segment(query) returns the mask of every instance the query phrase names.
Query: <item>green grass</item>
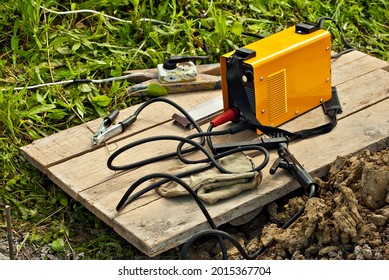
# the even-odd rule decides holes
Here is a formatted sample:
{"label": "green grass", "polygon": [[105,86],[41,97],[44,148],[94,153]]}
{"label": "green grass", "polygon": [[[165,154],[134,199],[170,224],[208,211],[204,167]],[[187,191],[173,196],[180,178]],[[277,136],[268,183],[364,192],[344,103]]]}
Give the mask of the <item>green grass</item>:
{"label": "green grass", "polygon": [[[125,92],[128,81],[119,81],[98,85],[90,84],[46,87],[34,90],[13,91],[13,87],[18,87],[75,78],[91,78],[98,79],[121,75],[125,70],[155,67],[171,54],[204,55],[203,40],[207,43],[211,54],[210,62],[217,62],[222,54],[249,43],[256,39],[242,35],[242,30],[266,36],[302,21],[314,22],[319,16],[329,16],[339,21],[350,43],[362,51],[389,62],[388,48],[389,44],[389,2],[384,0],[316,1],[296,0],[288,1],[268,0],[246,1],[213,1],[213,5],[209,10],[209,2],[204,0],[190,1],[141,1],[133,0],[45,1],[3,0],[0,6],[0,88],[5,90],[0,92],[0,159],[2,166],[0,170],[0,210],[7,204],[11,205],[13,226],[16,237],[35,247],[57,244],[51,252],[61,259],[71,255],[79,255],[85,258],[135,258],[137,253],[131,246],[80,205],[69,197],[19,155],[18,148],[32,141],[98,117],[116,108],[121,109],[140,101],[126,97]],[[40,10],[39,5],[62,11],[80,9],[93,9],[134,22],[125,23],[106,18],[101,15],[84,14],[58,15]],[[338,51],[343,47],[333,23],[327,23],[326,27],[334,33],[334,49]],[[5,218],[0,215],[0,234],[5,239]],[[141,17],[165,21],[165,25],[141,21]],[[17,256],[23,259],[23,247]]]}

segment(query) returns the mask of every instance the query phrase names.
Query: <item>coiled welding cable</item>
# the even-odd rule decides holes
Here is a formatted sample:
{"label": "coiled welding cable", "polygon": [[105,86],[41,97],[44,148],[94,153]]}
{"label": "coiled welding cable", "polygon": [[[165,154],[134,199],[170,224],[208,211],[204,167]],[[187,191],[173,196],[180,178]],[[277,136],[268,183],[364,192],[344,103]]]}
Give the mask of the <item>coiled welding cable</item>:
{"label": "coiled welding cable", "polygon": [[[227,173],[233,173],[220,166],[204,148],[200,146],[202,151],[206,151],[207,155],[210,159],[211,163],[203,167],[198,168],[194,170],[174,175],[163,173],[155,173],[144,176],[133,183],[124,195],[118,204],[115,210],[119,211],[132,202],[144,194],[152,190],[169,181],[173,181],[185,188],[195,201],[213,230],[217,230],[217,227],[204,205],[197,195],[188,184],[181,179],[181,178],[189,176],[196,173],[202,172],[214,166],[220,171]],[[269,156],[267,152],[263,147],[257,146],[247,146],[227,151],[218,155],[218,159],[228,155],[239,152],[251,150],[256,150],[261,151],[264,155],[264,159],[262,163],[252,170],[254,172],[258,172],[266,166],[269,160]],[[131,196],[130,196],[135,190],[138,187],[143,183],[149,180],[157,178],[163,178],[163,179],[152,184]],[[228,259],[227,249],[226,248],[223,240],[223,236],[215,236],[218,240],[224,259]],[[183,140],[195,145],[199,145],[197,143],[188,139]]]}
{"label": "coiled welding cable", "polygon": [[[231,150],[218,155],[217,157],[213,157],[207,150],[196,142],[192,140],[176,136],[165,136],[164,140],[168,139],[172,140],[176,140],[188,143],[194,146],[200,150],[206,155],[210,162],[208,165],[186,172],[174,175],[163,173],[150,174],[139,179],[131,185],[117,205],[116,210],[119,211],[127,205],[144,194],[160,186],[161,185],[170,181],[174,181],[183,186],[191,195],[195,200],[201,210],[212,228],[217,230],[217,227],[207,211],[204,205],[193,190],[180,178],[189,176],[196,173],[202,172],[214,166],[222,173],[232,173],[232,172],[222,167],[216,160],[228,155],[239,152],[250,150],[256,150],[261,151],[264,155],[264,159],[262,163],[252,170],[254,172],[258,172],[266,166],[269,160],[269,156],[267,150],[259,146],[248,146]],[[165,178],[152,184],[131,196],[131,195],[139,185],[151,179],[160,178]],[[227,250],[222,237],[217,237],[219,243],[223,254],[224,259],[228,259]]]}
{"label": "coiled welding cable", "polygon": [[[164,136],[163,140],[174,140],[182,142],[188,143],[196,147],[202,152],[203,152],[207,159],[209,164],[192,170],[172,175],[178,178],[182,178],[187,177],[194,174],[202,172],[213,167],[217,169],[222,173],[226,174],[230,174],[235,173],[228,170],[219,164],[217,160],[229,155],[240,152],[257,150],[261,152],[264,156],[263,161],[257,166],[251,170],[247,170],[247,172],[259,172],[268,164],[269,160],[269,155],[266,149],[262,147],[257,145],[240,147],[233,149],[227,151],[214,156],[208,151],[203,147],[193,140],[182,137],[176,136]],[[170,181],[166,179],[154,183],[143,189],[131,197],[130,196],[139,185],[135,183],[130,186],[121,199],[117,205],[116,210],[119,211],[124,207],[130,203],[144,194]],[[143,181],[143,177],[139,179],[142,184]],[[160,139],[157,136],[156,139]],[[194,162],[198,164],[198,161]]]}
{"label": "coiled welding cable", "polygon": [[[126,145],[120,148],[113,153],[109,158],[107,162],[107,166],[112,170],[128,170],[162,160],[173,157],[177,156],[177,152],[168,153],[158,156],[143,160],[138,162],[125,165],[117,166],[113,165],[112,163],[115,158],[127,150],[139,145],[155,141],[164,140],[170,140],[168,139],[164,139],[164,136],[156,136],[142,139]],[[166,103],[172,106],[182,113],[199,133],[203,132],[201,128],[193,118],[188,114],[186,110],[176,103],[166,98],[158,97],[149,100],[141,104],[134,113],[132,117],[136,119],[142,111],[150,105],[157,102],[161,102]],[[198,149],[193,146],[180,152],[184,154],[196,151]],[[205,144],[205,140],[202,136],[198,144],[202,146]]]}
{"label": "coiled welding cable", "polygon": [[[134,189],[143,183],[149,180],[159,178],[165,178],[161,181],[173,181],[185,188],[195,201],[205,217],[212,229],[217,229],[217,226],[204,205],[200,199],[197,195],[187,183],[181,179],[173,175],[165,173],[154,173],[143,177],[139,179],[133,183],[132,188]],[[228,259],[228,255],[226,247],[222,237],[220,236],[215,236],[218,240],[224,259]],[[128,200],[128,204],[137,198],[134,196]],[[151,184],[154,185],[152,189],[158,186],[155,184]],[[117,209],[120,206],[118,205]],[[147,190],[150,191],[151,189]]]}
{"label": "coiled welding cable", "polygon": [[[262,147],[257,145],[251,146],[240,147],[215,155],[203,147],[204,143],[204,137],[210,137],[215,135],[232,134],[247,128],[245,123],[240,123],[229,129],[221,131],[211,131],[203,132],[196,122],[193,119],[182,107],[170,100],[163,98],[155,98],[143,103],[135,112],[132,118],[136,120],[141,111],[154,102],[164,102],[170,104],[181,112],[194,126],[198,132],[187,137],[183,137],[171,135],[157,136],[145,138],[126,145],[115,151],[109,158],[106,165],[113,170],[127,170],[146,165],[147,164],[176,156],[184,163],[190,164],[202,162],[209,164],[190,171],[184,172],[174,175],[163,173],[157,173],[148,175],[141,178],[131,185],[117,205],[116,210],[119,211],[127,205],[144,194],[169,181],[175,181],[186,189],[195,200],[201,210],[209,223],[212,229],[217,230],[216,225],[207,211],[204,205],[194,192],[181,178],[189,176],[196,173],[202,172],[210,168],[215,167],[222,173],[233,173],[220,165],[217,160],[228,155],[235,153],[252,150],[260,151],[264,156],[263,162],[253,169],[247,171],[257,172],[261,171],[267,164],[269,160],[269,155],[267,150]],[[113,165],[114,159],[129,149],[143,144],[161,140],[170,140],[179,142],[176,151],[137,162],[119,166]],[[183,155],[196,150],[202,152],[206,158],[199,160],[191,160],[185,159]],[[131,195],[139,185],[153,178],[164,178],[152,184],[131,196]],[[216,236],[220,245],[224,259],[228,259],[227,251],[222,236]],[[184,144],[189,144],[191,147],[183,149]],[[192,140],[194,138],[200,138],[200,143]]]}

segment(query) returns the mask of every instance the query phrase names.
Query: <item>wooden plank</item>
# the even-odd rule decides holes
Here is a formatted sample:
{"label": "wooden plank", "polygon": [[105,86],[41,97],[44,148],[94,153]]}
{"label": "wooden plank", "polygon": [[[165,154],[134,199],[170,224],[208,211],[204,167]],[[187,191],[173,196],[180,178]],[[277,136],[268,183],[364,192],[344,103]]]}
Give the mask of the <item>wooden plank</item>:
{"label": "wooden plank", "polygon": [[[160,199],[125,214],[120,214],[114,221],[114,229],[138,248],[150,256],[156,255],[168,249],[173,248],[181,244],[193,234],[209,227],[194,202],[187,198],[177,199]],[[324,168],[339,156],[345,156],[367,148],[373,149],[380,143],[389,141],[389,120],[387,112],[389,105],[389,100],[387,99],[364,110],[358,112],[351,117],[345,118],[340,121],[337,128],[331,133],[320,136],[320,139],[302,141],[291,144],[290,149],[309,172],[323,173]],[[250,209],[249,204],[254,209],[262,206],[276,199],[297,187],[294,183],[287,191],[285,187],[292,180],[281,171],[273,176],[267,175],[267,168],[264,172],[264,179],[257,191],[248,191],[232,199],[207,207],[215,221],[219,225],[238,216],[238,208],[245,204],[246,211]]]}
{"label": "wooden plank", "polygon": [[332,69],[332,81],[333,85],[339,85],[343,83],[364,75],[375,70],[380,69],[386,67],[389,63],[385,61],[366,55],[362,55],[362,53],[354,51],[349,54],[357,59],[351,62],[338,65]]}
{"label": "wooden plank", "polygon": [[[47,174],[47,168],[70,159],[92,151],[102,147],[96,147],[92,146],[91,137],[101,124],[102,119],[100,118],[72,128],[65,130],[35,141],[32,144],[19,148],[24,157],[43,173]],[[120,135],[111,139],[106,143],[112,143],[140,132],[170,120],[173,114],[176,110],[169,105],[153,104],[152,108],[148,108],[142,111],[138,121],[133,124],[130,128]],[[174,94],[166,97],[169,99],[183,105],[186,110],[196,105],[220,94],[220,90],[207,91],[190,93],[193,98],[188,98],[188,94]],[[134,113],[140,105],[136,105],[120,111],[117,121],[121,121]]]}

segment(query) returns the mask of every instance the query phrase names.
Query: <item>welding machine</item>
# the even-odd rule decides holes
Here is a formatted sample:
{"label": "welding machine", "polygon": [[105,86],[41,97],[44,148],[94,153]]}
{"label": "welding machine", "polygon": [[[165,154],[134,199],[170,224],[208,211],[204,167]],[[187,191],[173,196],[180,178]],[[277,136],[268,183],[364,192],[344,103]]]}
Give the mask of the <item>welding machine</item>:
{"label": "welding machine", "polygon": [[332,95],[331,78],[331,36],[329,32],[313,24],[301,23],[294,26],[221,56],[221,66],[222,88],[224,110],[234,107],[238,108],[243,115],[253,115],[261,125],[274,127],[286,122],[318,106],[331,99]]}

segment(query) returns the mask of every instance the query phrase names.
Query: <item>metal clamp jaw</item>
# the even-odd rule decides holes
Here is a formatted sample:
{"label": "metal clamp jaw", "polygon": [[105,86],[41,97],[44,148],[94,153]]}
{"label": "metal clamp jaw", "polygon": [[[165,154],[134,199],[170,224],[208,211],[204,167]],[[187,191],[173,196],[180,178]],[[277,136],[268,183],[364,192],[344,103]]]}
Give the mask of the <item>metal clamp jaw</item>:
{"label": "metal clamp jaw", "polygon": [[131,116],[108,129],[109,126],[113,124],[114,120],[118,117],[119,111],[115,110],[106,117],[104,118],[102,123],[97,131],[92,137],[92,145],[99,145],[104,142],[113,137],[120,134],[125,130],[132,124],[135,122],[137,117],[135,115],[131,115]]}
{"label": "metal clamp jaw", "polygon": [[316,194],[319,189],[318,185],[312,177],[302,166],[293,155],[288,148],[287,143],[279,143],[278,153],[279,157],[273,164],[269,171],[272,176],[276,172],[278,168],[281,168],[288,171],[292,173],[301,186],[305,189],[305,191],[309,192],[313,186]]}

